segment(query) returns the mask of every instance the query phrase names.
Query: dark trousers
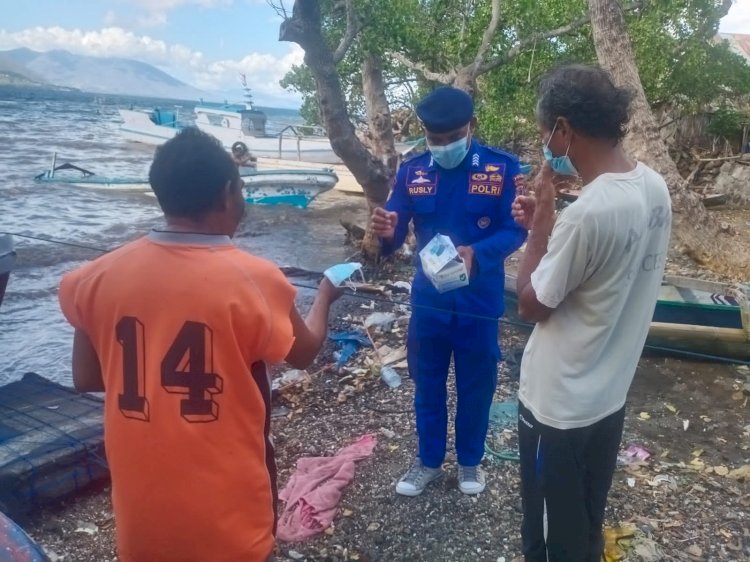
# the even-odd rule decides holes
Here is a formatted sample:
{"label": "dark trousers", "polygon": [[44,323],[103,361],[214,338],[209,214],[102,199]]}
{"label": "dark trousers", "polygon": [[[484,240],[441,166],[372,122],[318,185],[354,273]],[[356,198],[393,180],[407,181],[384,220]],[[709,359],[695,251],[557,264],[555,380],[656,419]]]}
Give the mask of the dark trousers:
{"label": "dark trousers", "polygon": [[446,452],[448,414],[447,403],[447,382],[450,359],[454,358],[457,401],[455,424],[455,437],[458,462],[465,466],[479,465],[483,457],[490,409],[497,382],[497,363],[499,358],[498,321],[461,317],[455,314],[437,313],[430,311],[416,311],[412,314],[407,342],[409,372],[415,383],[415,402],[416,422],[419,441],[419,456],[426,467],[435,468],[442,466]]}
{"label": "dark trousers", "polygon": [[624,424],[624,408],[588,427],[564,430],[557,429],[541,424],[523,404],[519,403],[519,442],[521,473],[521,490],[523,506],[522,549],[526,562],[600,562],[604,545],[602,532],[607,495],[611,485]]}

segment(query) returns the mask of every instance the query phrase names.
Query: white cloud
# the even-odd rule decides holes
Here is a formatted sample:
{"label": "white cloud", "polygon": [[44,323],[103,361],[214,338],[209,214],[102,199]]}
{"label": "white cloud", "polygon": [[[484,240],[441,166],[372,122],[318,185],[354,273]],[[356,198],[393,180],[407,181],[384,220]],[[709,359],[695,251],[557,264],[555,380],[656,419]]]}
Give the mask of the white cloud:
{"label": "white cloud", "polygon": [[[15,32],[0,29],[0,50],[21,47],[25,47],[38,51],[61,49],[87,56],[132,58],[154,65],[199,88],[208,91],[236,90],[239,84],[238,73],[246,73],[249,84],[259,99],[267,100],[275,98],[291,101],[299,100],[298,96],[285,91],[277,83],[294,64],[301,64],[304,53],[297,44],[290,44],[288,53],[280,57],[265,53],[251,53],[239,60],[208,60],[204,54],[181,44],[169,44],[161,40],[127,31],[119,27],[109,27],[94,31],[53,27],[47,28],[37,27]],[[178,0],[161,0],[163,4]]]}
{"label": "white cloud", "polygon": [[739,33],[750,34],[750,0],[737,0],[730,9],[728,15],[721,20],[720,31],[728,33]]}

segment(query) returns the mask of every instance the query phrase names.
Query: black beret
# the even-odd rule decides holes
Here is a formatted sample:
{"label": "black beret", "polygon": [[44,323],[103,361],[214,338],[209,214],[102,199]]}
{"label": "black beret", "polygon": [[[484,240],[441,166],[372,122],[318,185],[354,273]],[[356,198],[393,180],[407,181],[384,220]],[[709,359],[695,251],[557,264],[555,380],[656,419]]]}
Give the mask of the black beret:
{"label": "black beret", "polygon": [[472,97],[461,89],[447,86],[436,89],[419,102],[416,107],[417,115],[426,129],[431,132],[438,133],[446,133],[463,127],[471,120],[474,110]]}

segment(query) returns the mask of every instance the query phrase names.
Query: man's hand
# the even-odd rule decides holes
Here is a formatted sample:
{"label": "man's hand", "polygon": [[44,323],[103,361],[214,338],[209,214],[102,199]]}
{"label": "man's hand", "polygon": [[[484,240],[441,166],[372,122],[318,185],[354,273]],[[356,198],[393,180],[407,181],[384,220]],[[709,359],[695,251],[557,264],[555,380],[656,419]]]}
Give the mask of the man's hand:
{"label": "man's hand", "polygon": [[339,299],[345,293],[345,287],[335,287],[327,277],[324,277],[320,284],[318,289],[320,297],[329,305]]}
{"label": "man's hand", "polygon": [[398,223],[398,213],[386,211],[385,209],[379,207],[374,210],[371,220],[374,233],[381,238],[388,240],[392,240],[395,235],[395,230]]}
{"label": "man's hand", "polygon": [[555,203],[556,191],[554,183],[555,174],[549,164],[545,163],[538,174],[535,178],[533,187],[536,200],[536,206],[531,227],[534,230],[539,230],[543,232],[548,236],[551,232],[554,225],[555,215]]}
{"label": "man's hand", "polygon": [[462,259],[464,261],[468,276],[471,277],[473,267],[474,257],[474,249],[470,246],[458,246],[456,250],[458,254]]}
{"label": "man's hand", "polygon": [[532,195],[518,195],[515,199],[512,205],[511,214],[517,224],[527,230],[531,229],[533,223],[534,215],[536,208],[536,197]]}

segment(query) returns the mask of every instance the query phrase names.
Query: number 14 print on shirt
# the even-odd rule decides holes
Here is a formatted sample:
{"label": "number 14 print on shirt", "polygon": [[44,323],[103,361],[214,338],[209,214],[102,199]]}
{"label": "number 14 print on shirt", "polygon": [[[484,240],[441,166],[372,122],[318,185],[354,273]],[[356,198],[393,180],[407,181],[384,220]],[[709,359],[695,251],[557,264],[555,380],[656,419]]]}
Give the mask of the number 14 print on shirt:
{"label": "number 14 print on shirt", "polygon": [[[219,406],[212,396],[222,392],[222,378],[212,370],[213,333],[207,325],[198,322],[186,321],[161,361],[161,385],[166,393],[187,395],[180,402],[179,414],[188,422],[210,422],[218,419]],[[145,356],[145,327],[136,317],[125,316],[116,325],[116,337],[123,350],[123,391],[118,396],[119,410],[128,418],[148,421],[150,417],[149,402],[145,395],[146,381]]]}

